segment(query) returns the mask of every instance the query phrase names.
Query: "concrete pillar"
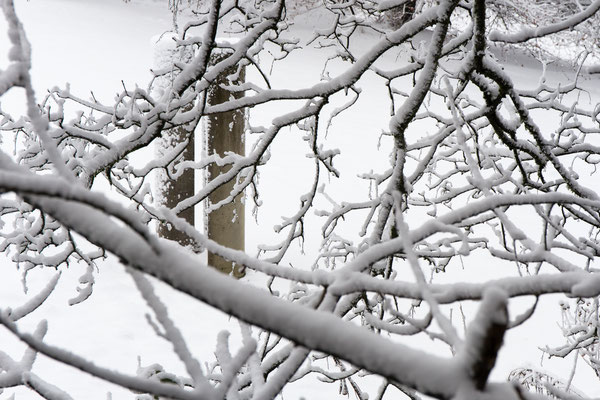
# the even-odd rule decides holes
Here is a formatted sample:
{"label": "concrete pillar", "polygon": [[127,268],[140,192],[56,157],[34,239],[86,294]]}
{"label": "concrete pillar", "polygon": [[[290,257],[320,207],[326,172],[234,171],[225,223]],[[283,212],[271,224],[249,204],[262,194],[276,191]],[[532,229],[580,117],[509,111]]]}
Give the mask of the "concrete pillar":
{"label": "concrete pillar", "polygon": [[[244,138],[245,124],[244,110],[235,110],[235,111],[209,115],[206,120],[205,142],[204,149],[207,155],[217,154],[222,157],[229,151],[241,155],[245,155],[245,142]],[[245,216],[243,195],[238,195],[234,201],[206,215],[206,231],[209,238],[224,246],[243,251],[245,247]],[[237,66],[229,70],[225,71],[213,84],[208,90],[207,101],[210,105],[217,105],[243,96],[242,92],[234,93],[223,89],[218,85],[239,85],[245,80],[245,73],[243,69],[236,80],[230,81],[227,76],[237,72]],[[223,273],[230,274],[237,278],[244,276],[242,267],[209,252],[208,257],[208,264],[214,267]],[[215,204],[227,197],[236,182],[232,181],[220,187],[209,196],[208,204]],[[230,167],[220,167],[212,163],[207,170],[206,175],[207,182],[213,179],[221,173],[227,171]],[[211,64],[216,64],[228,55],[224,53],[217,53],[212,55]]]}
{"label": "concrete pillar", "polygon": [[[217,154],[222,157],[228,152],[245,155],[244,133],[245,129],[245,117],[243,109],[235,111],[206,116],[203,149],[206,155]],[[239,195],[229,204],[207,213],[204,224],[206,232],[209,238],[224,246],[243,251],[245,247],[245,218],[243,195]],[[173,208],[181,201],[192,196],[194,192],[194,170],[190,169],[176,178],[162,170],[158,172],[156,180],[156,205]],[[187,142],[175,164],[185,161],[195,160],[194,147],[194,126],[182,126],[165,131],[157,141],[156,156],[161,157]],[[237,72],[237,66],[225,72],[210,86],[207,95],[207,104],[216,105],[244,96],[243,93],[231,93],[219,85],[238,85],[244,81],[246,73],[242,70],[235,80],[231,81],[228,76]],[[155,41],[155,68],[160,69],[170,68],[176,60],[186,60],[192,56],[176,48],[172,36],[165,35]],[[242,268],[209,251],[207,263],[220,271],[238,278],[244,275]],[[192,239],[169,224],[160,223],[157,229],[160,236],[177,242],[184,246],[192,246],[196,250]],[[235,183],[232,181],[214,191],[208,198],[207,207],[228,197]],[[156,80],[153,89],[155,95],[167,95],[174,77],[172,73]],[[230,168],[211,164],[206,171],[206,180],[210,181]],[[193,206],[178,215],[194,226],[194,211]],[[213,66],[229,55],[223,52],[216,52],[210,59]]]}

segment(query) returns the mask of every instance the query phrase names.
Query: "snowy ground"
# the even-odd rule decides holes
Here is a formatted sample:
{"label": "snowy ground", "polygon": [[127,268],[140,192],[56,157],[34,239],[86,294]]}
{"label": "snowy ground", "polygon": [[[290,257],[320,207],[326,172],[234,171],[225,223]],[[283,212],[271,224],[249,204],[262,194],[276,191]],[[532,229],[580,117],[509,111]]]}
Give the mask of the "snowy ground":
{"label": "snowy ground", "polygon": [[[163,2],[106,0],[32,0],[18,2],[17,7],[33,47],[33,77],[39,100],[47,87],[70,83],[72,91],[83,96],[92,89],[97,99],[109,100],[123,86],[146,85],[150,77],[148,69],[152,64],[153,48],[149,38],[170,28],[171,18]],[[47,341],[87,357],[100,365],[135,374],[139,357],[144,366],[158,361],[170,371],[184,373],[180,363],[173,357],[168,344],[154,335],[144,317],[146,309],[130,278],[116,262],[110,261],[101,266],[92,298],[80,305],[69,307],[67,301],[76,295],[77,279],[85,272],[82,266],[63,271],[58,290],[47,303],[22,322],[22,326],[31,329],[43,318],[49,321]],[[261,229],[248,217],[247,248],[252,249],[271,235],[269,228],[280,221],[280,215],[291,215],[297,206],[299,195],[309,190],[311,165],[297,148],[305,145],[297,132],[291,130],[275,142],[271,167],[261,175],[261,186],[266,203],[260,212]],[[366,170],[360,158],[364,148],[355,145],[357,135],[372,135],[373,157],[368,161],[374,170],[388,164],[387,151],[376,151],[377,133],[387,125],[389,105],[376,100],[380,95],[369,80],[376,77],[369,76],[361,84],[365,91],[360,101],[362,114],[352,113],[335,121],[330,132],[330,144],[343,150],[337,165],[346,174],[335,188],[334,198],[359,199],[368,189],[355,179],[355,175]],[[560,344],[562,337],[554,321],[559,318],[558,297],[544,299],[541,312],[518,330],[510,331],[506,340],[511,346],[503,350],[493,375],[496,380],[505,379],[511,369],[529,364],[539,365],[541,353],[536,346]],[[200,360],[211,362],[217,331],[226,328],[237,334],[236,324],[224,315],[159,285],[161,296],[167,299],[170,312],[188,339],[192,351]],[[134,395],[40,356],[34,370],[43,378],[67,391],[76,399],[106,399],[106,392],[111,391],[114,399],[131,399]],[[30,295],[36,293],[55,271],[32,271],[28,278],[29,295],[23,292],[20,273],[10,261],[4,259],[0,276],[0,307],[19,305]],[[321,59],[298,54],[289,59],[285,67],[274,70],[273,82],[288,81],[291,75],[298,86],[316,79],[321,71]],[[330,399],[337,391],[336,385],[296,384],[285,390],[284,398]],[[507,68],[519,83],[530,84],[537,82],[541,66],[523,57]],[[478,280],[493,278],[495,273],[506,277],[506,271],[497,271],[489,266],[467,265],[467,269],[454,271],[453,279]],[[600,384],[596,377],[581,364],[574,384],[589,395],[600,396]],[[17,359],[25,347],[0,330],[0,348]],[[573,361],[544,360],[543,368],[562,376]],[[308,221],[307,228],[318,234],[307,236],[306,250],[318,248],[320,227],[315,218]],[[37,399],[32,391],[17,389],[0,393],[0,399],[9,399],[14,392],[17,399]],[[2,98],[2,107],[9,110],[22,104],[19,93]],[[254,123],[268,122],[272,111],[258,107],[252,114]],[[273,196],[269,188],[286,181],[300,182]],[[422,343],[424,351],[439,351],[449,356],[448,348],[430,343]],[[287,261],[301,268],[311,257],[310,253]],[[5,63],[7,41],[4,37],[0,41],[0,68]],[[589,82],[591,100],[600,98],[597,85]],[[515,314],[522,312],[529,301],[511,304]],[[555,70],[551,75],[555,80],[569,75],[572,71]],[[369,46],[366,37],[358,46]],[[5,31],[4,21],[0,21],[0,32]],[[348,220],[349,230],[354,222]]]}

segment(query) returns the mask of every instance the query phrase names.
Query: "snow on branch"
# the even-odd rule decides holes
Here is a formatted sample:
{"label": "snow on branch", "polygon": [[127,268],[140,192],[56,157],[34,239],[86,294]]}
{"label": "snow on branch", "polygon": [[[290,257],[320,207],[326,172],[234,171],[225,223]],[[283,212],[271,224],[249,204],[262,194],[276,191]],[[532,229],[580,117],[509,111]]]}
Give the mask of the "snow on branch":
{"label": "snow on branch", "polygon": [[508,34],[497,31],[490,32],[489,36],[489,40],[498,42],[511,43],[522,43],[532,39],[548,36],[558,32],[570,29],[594,16],[600,9],[600,1],[595,0],[581,11],[561,21],[536,28],[526,28],[518,32]]}
{"label": "snow on branch", "polygon": [[135,377],[122,374],[113,370],[98,366],[91,362],[66,350],[49,345],[33,335],[21,332],[14,323],[8,317],[4,310],[0,316],[0,323],[22,341],[27,344],[30,348],[55,360],[74,367],[84,372],[99,378],[133,390],[149,393],[153,393],[171,398],[184,400],[191,399],[205,398],[204,395],[196,392],[188,392],[171,385],[162,384]]}

